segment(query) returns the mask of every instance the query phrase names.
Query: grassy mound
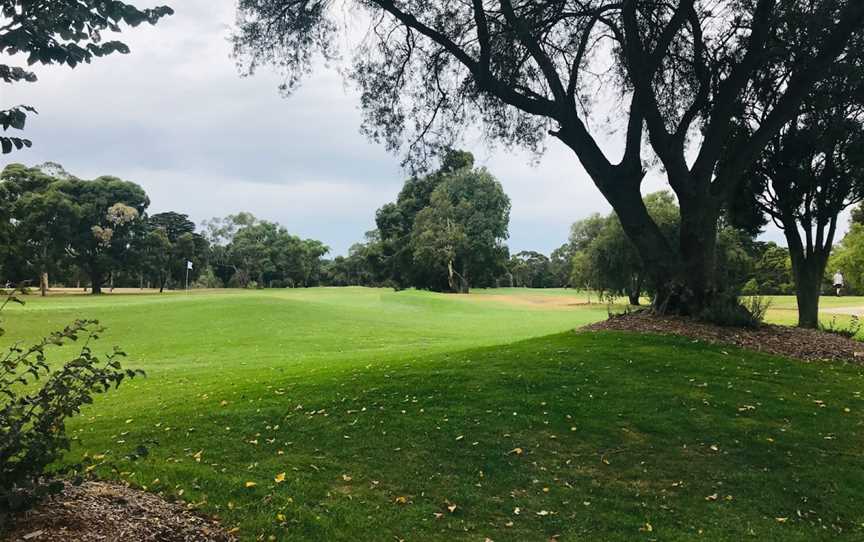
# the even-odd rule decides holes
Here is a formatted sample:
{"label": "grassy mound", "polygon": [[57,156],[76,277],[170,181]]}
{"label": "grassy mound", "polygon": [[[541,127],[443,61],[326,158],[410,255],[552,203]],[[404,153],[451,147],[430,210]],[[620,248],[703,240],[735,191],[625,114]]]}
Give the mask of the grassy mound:
{"label": "grassy mound", "polygon": [[[321,290],[292,293],[47,300],[9,319],[18,334],[68,319],[70,314],[100,317],[112,327],[107,342],[122,344],[151,376],[101,400],[71,426],[81,443],[71,455],[99,457],[96,472],[181,499],[220,517],[244,539],[339,540],[497,540],[667,540],[770,540],[861,539],[864,535],[864,368],[855,365],[809,364],[673,338],[612,332],[566,333],[521,340],[605,317],[605,309],[549,309],[497,302],[470,302],[432,294]],[[140,442],[152,442],[150,457],[131,464],[121,457]]]}

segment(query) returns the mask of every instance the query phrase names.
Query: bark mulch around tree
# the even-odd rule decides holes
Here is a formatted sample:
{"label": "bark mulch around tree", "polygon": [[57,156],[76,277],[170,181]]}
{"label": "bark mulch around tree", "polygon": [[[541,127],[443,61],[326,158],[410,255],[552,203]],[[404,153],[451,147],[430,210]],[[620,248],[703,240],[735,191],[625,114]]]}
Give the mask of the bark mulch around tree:
{"label": "bark mulch around tree", "polygon": [[809,361],[844,361],[864,364],[864,342],[847,338],[837,334],[786,326],[765,324],[756,329],[722,327],[684,317],[658,316],[646,311],[611,316],[608,320],[585,326],[580,330],[608,330],[677,335],[715,344],[728,344],[746,349]]}
{"label": "bark mulch around tree", "polygon": [[229,542],[235,539],[216,522],[196,515],[181,503],[170,503],[156,495],[117,484],[98,482],[86,482],[80,486],[66,485],[63,492],[45,501],[35,508],[14,518],[13,530],[5,536],[4,540],[18,542],[116,542]]}

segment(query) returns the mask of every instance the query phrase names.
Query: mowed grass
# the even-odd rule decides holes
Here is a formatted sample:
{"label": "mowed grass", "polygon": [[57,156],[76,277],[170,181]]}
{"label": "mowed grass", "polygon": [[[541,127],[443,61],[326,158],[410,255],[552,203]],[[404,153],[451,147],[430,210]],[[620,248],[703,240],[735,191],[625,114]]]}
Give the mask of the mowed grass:
{"label": "mowed grass", "polygon": [[[820,321],[823,326],[833,326],[837,328],[849,328],[852,324],[852,315],[843,312],[855,312],[864,313],[864,296],[846,296],[838,297],[824,294],[820,299]],[[797,307],[797,301],[794,295],[779,295],[775,296],[765,296],[765,300],[770,301],[770,307],[766,316],[767,322],[785,325],[796,325],[798,320]],[[859,333],[858,338],[864,340],[864,333]]]}
{"label": "mowed grass", "polygon": [[[31,298],[27,306],[7,313],[8,341],[41,334],[76,317],[99,317],[109,328],[99,346],[122,345],[131,355],[126,365],[146,369],[149,375],[101,398],[69,426],[78,441],[68,460],[87,454],[102,464],[95,472],[183,500],[220,519],[244,540],[550,540],[838,540],[862,540],[864,529],[864,371],[861,366],[803,363],[668,337],[572,332],[573,327],[606,317],[606,306],[531,300],[514,299],[525,292],[489,292],[473,297],[351,288],[129,296]],[[151,450],[148,458],[131,463],[122,457],[145,441]]]}

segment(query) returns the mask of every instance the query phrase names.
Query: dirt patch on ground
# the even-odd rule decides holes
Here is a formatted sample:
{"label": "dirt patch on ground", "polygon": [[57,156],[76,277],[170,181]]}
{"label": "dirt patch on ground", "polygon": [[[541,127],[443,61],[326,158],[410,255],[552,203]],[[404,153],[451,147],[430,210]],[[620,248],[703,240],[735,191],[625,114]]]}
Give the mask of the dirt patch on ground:
{"label": "dirt patch on ground", "polygon": [[751,350],[809,361],[831,360],[864,363],[864,343],[835,334],[792,327],[766,324],[757,329],[733,328],[721,327],[687,318],[659,316],[645,311],[613,316],[605,321],[585,326],[580,330],[612,330],[685,336],[714,344],[728,344]]}
{"label": "dirt patch on ground", "polygon": [[597,303],[591,303],[583,297],[569,296],[535,295],[537,296],[526,295],[485,294],[481,295],[475,295],[461,296],[459,297],[470,301],[489,302],[496,302],[514,305],[547,308],[565,308],[594,306],[600,308],[605,305]]}
{"label": "dirt patch on ground", "polygon": [[236,540],[214,520],[206,519],[196,515],[183,504],[168,502],[156,495],[117,484],[98,482],[86,482],[80,486],[66,485],[63,492],[47,500],[34,509],[14,517],[13,530],[3,538],[8,541],[43,542],[94,542],[98,541],[151,542],[228,542]]}
{"label": "dirt patch on ground", "polygon": [[830,314],[847,315],[857,316],[859,317],[864,316],[864,306],[856,306],[852,307],[842,307],[830,308],[824,309],[819,312]]}

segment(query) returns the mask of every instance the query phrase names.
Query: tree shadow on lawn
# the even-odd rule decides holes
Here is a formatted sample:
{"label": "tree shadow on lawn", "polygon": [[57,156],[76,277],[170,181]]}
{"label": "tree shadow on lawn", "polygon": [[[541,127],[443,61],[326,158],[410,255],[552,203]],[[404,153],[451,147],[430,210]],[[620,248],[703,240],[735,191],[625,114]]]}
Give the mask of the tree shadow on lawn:
{"label": "tree shadow on lawn", "polygon": [[683,338],[610,332],[560,334],[508,345],[426,357],[409,362],[324,369],[306,380],[294,375],[262,385],[215,392],[141,417],[132,428],[103,420],[82,441],[112,448],[124,429],[126,442],[154,438],[159,441],[150,458],[121,476],[135,483],[197,504],[205,513],[221,515],[225,525],[239,527],[241,536],[304,540],[418,539],[427,540],[503,540],[578,539],[628,540],[645,535],[667,540],[688,540],[701,534],[711,540],[739,540],[750,535],[769,540],[860,539],[864,534],[864,488],[862,367],[836,364],[807,364],[731,348],[696,344]]}

